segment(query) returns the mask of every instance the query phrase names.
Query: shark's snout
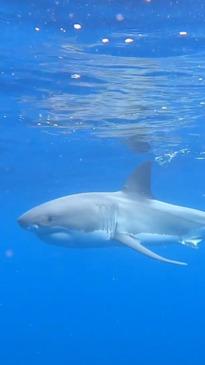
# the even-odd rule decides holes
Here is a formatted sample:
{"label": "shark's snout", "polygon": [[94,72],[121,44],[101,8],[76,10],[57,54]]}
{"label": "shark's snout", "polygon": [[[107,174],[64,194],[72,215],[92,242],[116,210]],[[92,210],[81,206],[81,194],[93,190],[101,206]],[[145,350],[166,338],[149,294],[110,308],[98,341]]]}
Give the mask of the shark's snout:
{"label": "shark's snout", "polygon": [[38,225],[31,221],[27,215],[28,214],[24,214],[20,216],[17,220],[18,224],[23,228],[29,230],[36,230],[40,227]]}
{"label": "shark's snout", "polygon": [[26,229],[28,224],[28,223],[24,217],[23,215],[21,216],[17,219],[18,224],[21,226],[21,227]]}

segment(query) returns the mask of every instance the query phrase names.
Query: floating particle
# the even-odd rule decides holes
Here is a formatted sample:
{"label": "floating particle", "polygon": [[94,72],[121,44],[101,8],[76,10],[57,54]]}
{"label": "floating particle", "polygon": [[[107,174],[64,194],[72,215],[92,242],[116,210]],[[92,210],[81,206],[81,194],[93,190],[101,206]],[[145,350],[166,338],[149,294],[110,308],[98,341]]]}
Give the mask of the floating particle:
{"label": "floating particle", "polygon": [[188,36],[188,32],[184,31],[180,31],[179,34],[180,36],[184,37]]}
{"label": "floating particle", "polygon": [[60,31],[61,31],[65,33],[66,31],[66,29],[62,27],[61,26]]}
{"label": "floating particle", "polygon": [[14,255],[14,251],[11,249],[7,249],[5,252],[5,256],[8,258],[12,258]]}
{"label": "floating particle", "polygon": [[163,110],[167,110],[167,107],[166,106],[162,106],[161,109]]}
{"label": "floating particle", "polygon": [[39,32],[40,30],[40,28],[39,27],[35,27],[35,31]]}
{"label": "floating particle", "polygon": [[41,123],[39,122],[36,124],[39,126],[41,126]]}
{"label": "floating particle", "polygon": [[203,78],[201,77],[197,80],[202,81],[203,81]]}
{"label": "floating particle", "polygon": [[124,16],[120,13],[116,15],[116,20],[119,21],[123,21],[124,20]]}
{"label": "floating particle", "polygon": [[135,41],[131,38],[126,38],[125,41],[126,44],[130,44],[134,42]]}
{"label": "floating particle", "polygon": [[111,41],[107,38],[103,38],[102,41],[103,44],[106,44],[110,42]]}
{"label": "floating particle", "polygon": [[73,25],[74,29],[79,30],[83,27],[78,23],[76,23]]}
{"label": "floating particle", "polygon": [[81,75],[80,77],[80,74],[74,73],[76,74],[72,74],[71,77],[73,79],[80,79]]}

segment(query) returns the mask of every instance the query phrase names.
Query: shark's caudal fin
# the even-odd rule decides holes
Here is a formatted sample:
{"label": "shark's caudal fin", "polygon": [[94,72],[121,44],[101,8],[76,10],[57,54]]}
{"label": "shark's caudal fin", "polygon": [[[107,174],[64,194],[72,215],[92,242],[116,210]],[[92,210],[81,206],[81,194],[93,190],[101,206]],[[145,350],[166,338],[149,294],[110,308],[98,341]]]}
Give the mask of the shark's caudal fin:
{"label": "shark's caudal fin", "polygon": [[136,169],[128,179],[123,189],[124,193],[134,193],[139,195],[145,198],[152,198],[151,185],[151,171],[152,163],[153,162],[149,161],[144,163],[141,166]]}
{"label": "shark's caudal fin", "polygon": [[139,240],[127,234],[122,233],[121,235],[120,233],[116,235],[115,239],[129,247],[151,258],[162,262],[167,263],[173,264],[186,266],[187,264],[183,262],[172,260],[165,258],[153,252],[147,248],[143,246]]}

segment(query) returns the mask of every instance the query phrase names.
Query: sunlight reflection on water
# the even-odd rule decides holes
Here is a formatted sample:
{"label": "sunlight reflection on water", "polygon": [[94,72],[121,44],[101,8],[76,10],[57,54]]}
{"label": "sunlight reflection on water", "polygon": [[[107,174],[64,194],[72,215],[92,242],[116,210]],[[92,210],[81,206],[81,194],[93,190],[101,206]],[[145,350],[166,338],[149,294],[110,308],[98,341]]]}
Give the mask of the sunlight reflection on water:
{"label": "sunlight reflection on water", "polygon": [[56,133],[75,133],[79,130],[87,130],[92,135],[103,138],[125,138],[139,136],[139,139],[157,146],[166,144],[166,148],[173,147],[187,148],[193,127],[204,114],[202,91],[205,85],[205,70],[200,61],[200,57],[189,56],[158,58],[124,57],[118,55],[90,53],[90,49],[94,47],[90,45],[86,47],[84,44],[76,46],[68,42],[60,45],[57,56],[53,54],[49,56],[49,62],[41,56],[39,61],[38,84],[37,89],[44,90],[44,84],[50,84],[50,89],[45,91],[44,97],[24,95],[21,102],[30,106],[37,111],[31,125],[51,130]]}

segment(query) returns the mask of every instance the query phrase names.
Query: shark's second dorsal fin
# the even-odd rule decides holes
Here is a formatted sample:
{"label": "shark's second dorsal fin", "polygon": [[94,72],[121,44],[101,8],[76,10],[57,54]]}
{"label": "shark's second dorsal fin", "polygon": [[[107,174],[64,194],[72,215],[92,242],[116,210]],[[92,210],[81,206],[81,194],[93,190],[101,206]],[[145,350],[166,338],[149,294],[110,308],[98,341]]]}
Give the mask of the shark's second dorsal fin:
{"label": "shark's second dorsal fin", "polygon": [[144,163],[134,171],[128,179],[123,189],[124,192],[129,193],[134,193],[146,198],[152,198],[151,185],[151,172],[152,162],[148,161]]}

